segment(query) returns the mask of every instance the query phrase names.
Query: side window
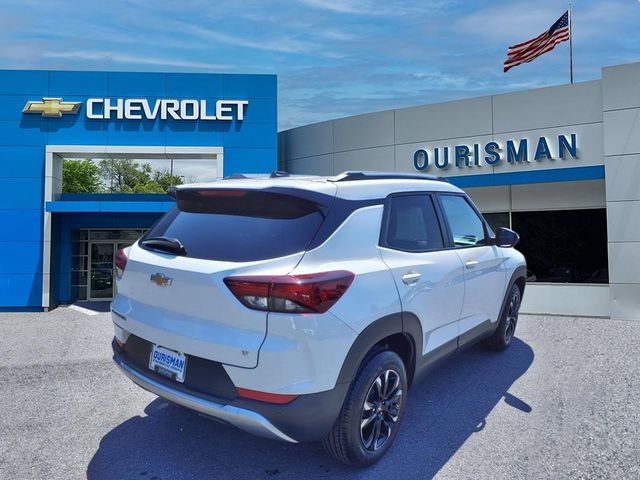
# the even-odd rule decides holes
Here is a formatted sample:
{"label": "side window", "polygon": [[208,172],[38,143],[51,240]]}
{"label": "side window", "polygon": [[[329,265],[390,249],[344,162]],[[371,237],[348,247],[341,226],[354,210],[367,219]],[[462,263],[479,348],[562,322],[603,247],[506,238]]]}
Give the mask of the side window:
{"label": "side window", "polygon": [[440,197],[443,209],[449,224],[453,238],[455,247],[467,247],[487,244],[484,224],[482,220],[468,202],[465,197],[453,195],[441,195]]}
{"label": "side window", "polygon": [[392,197],[388,213],[384,246],[394,249],[412,252],[418,252],[443,248],[443,240],[432,199],[427,195],[402,195],[400,196]]}

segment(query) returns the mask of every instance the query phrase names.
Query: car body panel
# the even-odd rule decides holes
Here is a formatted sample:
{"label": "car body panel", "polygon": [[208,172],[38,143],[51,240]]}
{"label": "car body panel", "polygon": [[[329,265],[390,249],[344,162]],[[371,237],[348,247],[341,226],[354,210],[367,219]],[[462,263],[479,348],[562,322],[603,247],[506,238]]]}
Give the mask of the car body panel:
{"label": "car body panel", "polygon": [[[178,256],[146,250],[135,244],[129,250],[129,259],[122,279],[117,281],[117,294],[112,303],[112,308],[118,315],[112,315],[114,323],[131,333],[170,349],[223,363],[254,369],[258,362],[258,351],[267,333],[267,315],[265,311],[251,310],[242,305],[222,281],[225,277],[233,275],[260,275],[265,273],[287,275],[302,257],[302,253],[276,259],[244,263],[213,261]],[[150,278],[158,273],[172,280],[170,285],[161,287]]]}
{"label": "car body panel", "polygon": [[498,321],[502,299],[504,295],[507,279],[507,271],[505,267],[504,249],[494,245],[454,249],[464,267],[465,296],[460,321],[460,332],[463,333],[470,330],[488,320],[494,323]]}
{"label": "car body panel", "polygon": [[[415,314],[421,322],[423,337],[422,356],[434,350],[459,336],[458,322],[462,308],[465,290],[463,266],[457,255],[451,250],[424,252],[406,252],[380,247],[382,257],[392,273],[400,298],[402,311]],[[414,285],[406,285],[401,277],[413,273],[421,275]]]}
{"label": "car body panel", "polygon": [[349,216],[322,245],[305,253],[292,274],[302,274],[321,271],[348,270],[355,274],[354,281],[344,295],[330,310],[333,314],[360,334],[374,319],[401,312],[401,306],[392,276],[381,257],[377,246],[383,211],[383,204],[358,209]]}
{"label": "car body panel", "polygon": [[268,313],[268,334],[260,348],[259,361],[255,369],[248,369],[227,365],[223,365],[227,373],[236,387],[278,394],[289,394],[302,395],[327,391],[334,388],[342,365],[341,359],[345,358],[357,335],[355,331],[329,311],[321,314],[289,314],[272,312]]}

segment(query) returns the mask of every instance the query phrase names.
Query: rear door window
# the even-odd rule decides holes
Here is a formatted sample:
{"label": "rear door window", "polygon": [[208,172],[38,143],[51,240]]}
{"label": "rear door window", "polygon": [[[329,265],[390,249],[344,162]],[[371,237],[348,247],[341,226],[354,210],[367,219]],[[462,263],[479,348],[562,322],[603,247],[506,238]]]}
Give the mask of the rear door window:
{"label": "rear door window", "polygon": [[443,248],[443,240],[440,227],[431,196],[423,194],[393,196],[390,200],[386,221],[386,231],[383,237],[383,246],[398,250],[412,252],[420,252],[439,249]]}
{"label": "rear door window", "polygon": [[240,262],[254,261],[285,256],[305,251],[325,218],[322,206],[313,201],[293,195],[263,191],[210,189],[206,190],[186,190],[177,192],[177,205],[142,238],[161,237],[175,238],[183,245],[188,257],[212,260]]}

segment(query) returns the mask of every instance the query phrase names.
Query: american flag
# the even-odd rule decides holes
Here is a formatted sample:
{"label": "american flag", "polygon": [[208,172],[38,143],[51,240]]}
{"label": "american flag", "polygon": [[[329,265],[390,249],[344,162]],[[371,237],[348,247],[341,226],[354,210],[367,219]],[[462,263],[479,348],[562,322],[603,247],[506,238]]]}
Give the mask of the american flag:
{"label": "american flag", "polygon": [[503,69],[505,73],[512,67],[531,61],[541,55],[553,49],[559,43],[569,40],[570,36],[569,15],[568,10],[552,25],[550,29],[530,40],[509,47]]}

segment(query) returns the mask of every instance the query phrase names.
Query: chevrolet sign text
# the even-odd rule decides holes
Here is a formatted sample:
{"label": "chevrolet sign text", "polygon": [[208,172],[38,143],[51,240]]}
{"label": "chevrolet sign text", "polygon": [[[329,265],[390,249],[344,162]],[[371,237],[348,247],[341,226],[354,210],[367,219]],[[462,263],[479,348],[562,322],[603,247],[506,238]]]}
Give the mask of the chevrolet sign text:
{"label": "chevrolet sign text", "polygon": [[188,120],[231,121],[235,119],[241,122],[244,118],[245,110],[249,102],[245,100],[219,100],[214,102],[206,100],[184,99],[162,99],[152,100],[137,98],[89,98],[86,103],[86,117],[90,119],[99,119],[154,120],[158,118],[162,120]]}

